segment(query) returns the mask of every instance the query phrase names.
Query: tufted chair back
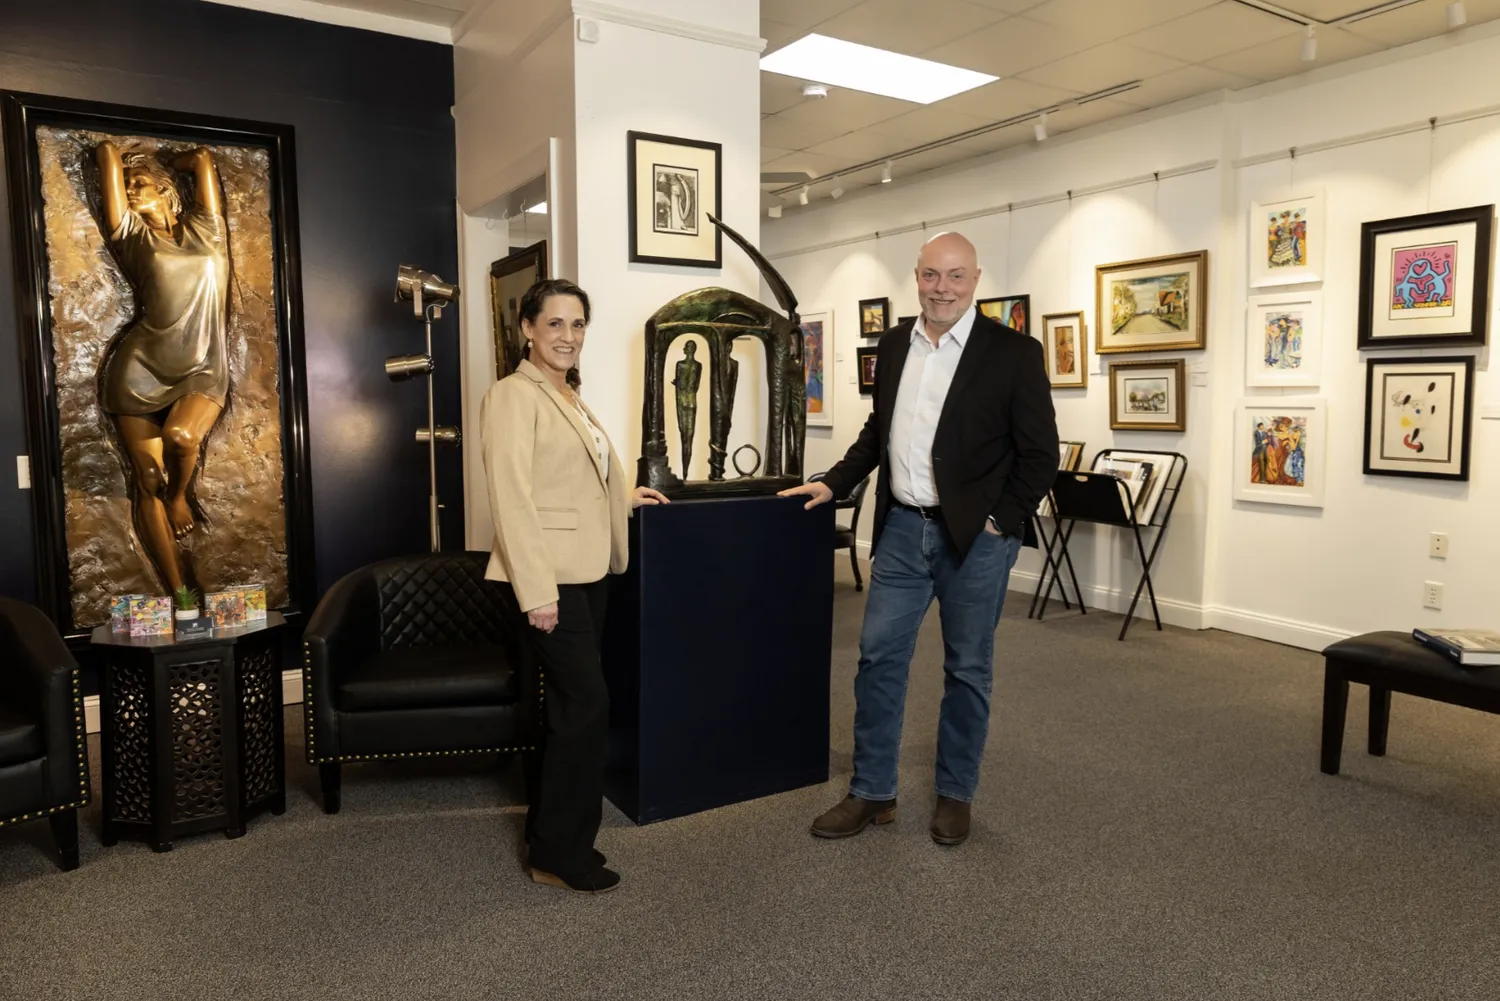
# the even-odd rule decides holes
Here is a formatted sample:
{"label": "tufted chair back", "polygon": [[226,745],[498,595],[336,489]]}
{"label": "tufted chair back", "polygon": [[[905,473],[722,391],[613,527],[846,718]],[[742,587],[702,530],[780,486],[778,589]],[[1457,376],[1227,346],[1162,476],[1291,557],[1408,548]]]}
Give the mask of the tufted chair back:
{"label": "tufted chair back", "polygon": [[500,598],[500,587],[484,578],[489,553],[460,551],[408,557],[375,565],[371,570],[378,596],[380,647],[383,651],[422,646],[502,645],[507,635],[507,621]]}

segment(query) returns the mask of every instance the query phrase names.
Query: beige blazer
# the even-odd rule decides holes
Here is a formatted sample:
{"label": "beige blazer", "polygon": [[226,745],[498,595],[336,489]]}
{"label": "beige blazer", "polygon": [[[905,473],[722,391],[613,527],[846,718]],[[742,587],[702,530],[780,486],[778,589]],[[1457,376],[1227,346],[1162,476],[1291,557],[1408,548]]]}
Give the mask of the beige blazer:
{"label": "beige blazer", "polygon": [[511,583],[523,612],[557,601],[557,585],[589,583],[626,569],[628,557],[627,529],[631,488],[610,444],[607,480],[591,435],[575,408],[530,361],[524,359],[514,373],[493,385],[483,399],[481,411],[481,445],[495,538],[485,577]]}

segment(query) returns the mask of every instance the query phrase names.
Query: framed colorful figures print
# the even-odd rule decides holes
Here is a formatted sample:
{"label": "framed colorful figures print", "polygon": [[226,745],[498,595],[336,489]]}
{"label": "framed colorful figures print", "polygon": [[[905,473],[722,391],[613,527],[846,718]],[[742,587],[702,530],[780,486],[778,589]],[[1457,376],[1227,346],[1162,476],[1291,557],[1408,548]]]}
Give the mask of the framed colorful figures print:
{"label": "framed colorful figures print", "polygon": [[1327,422],[1325,401],[1316,397],[1282,397],[1242,400],[1238,406],[1235,425],[1233,497],[1238,500],[1320,508],[1323,504],[1327,449]]}
{"label": "framed colorful figures print", "polygon": [[1042,333],[1046,370],[1053,388],[1085,388],[1087,384],[1087,334],[1084,312],[1050,314],[1043,316]]}
{"label": "framed colorful figures print", "polygon": [[1494,204],[1364,223],[1362,229],[1360,298],[1357,345],[1361,349],[1431,346],[1483,346],[1486,340],[1491,263],[1491,236]]}
{"label": "framed colorful figures print", "polygon": [[858,371],[858,384],[861,395],[871,395],[875,386],[878,346],[856,346],[856,352]]}
{"label": "framed colorful figures print", "polygon": [[1246,330],[1246,385],[1256,387],[1317,387],[1321,378],[1321,361],[1323,352],[1321,292],[1312,291],[1253,296],[1248,298]]}
{"label": "framed colorful figures print", "polygon": [[862,300],[859,302],[860,333],[862,337],[877,337],[889,327],[890,303],[888,298]]}
{"label": "framed colorful figures print", "polygon": [[1257,287],[1311,283],[1322,281],[1324,271],[1325,221],[1322,192],[1318,191],[1276,202],[1252,203],[1249,224],[1250,248],[1250,287]]}
{"label": "framed colorful figures print", "polygon": [[977,300],[976,307],[980,313],[1028,336],[1032,333],[1029,323],[1030,309],[1030,294]]}
{"label": "framed colorful figures print", "polygon": [[1096,353],[1105,354],[1206,348],[1206,336],[1208,251],[1204,251],[1096,266]]}
{"label": "framed colorful figures print", "polygon": [[833,427],[832,393],[833,389],[832,351],[833,343],[833,315],[831,310],[816,310],[802,314],[800,320],[804,338],[804,366],[806,382],[806,426]]}
{"label": "framed colorful figures print", "polygon": [[1469,477],[1472,389],[1475,361],[1473,357],[1374,358],[1367,363],[1364,473],[1467,481]]}
{"label": "framed colorful figures print", "polygon": [[1186,409],[1185,362],[1181,359],[1165,361],[1119,362],[1109,365],[1111,429],[1118,430],[1185,431]]}
{"label": "framed colorful figures print", "polygon": [[628,131],[629,262],[709,268],[722,267],[722,239],[720,229],[707,217],[720,216],[722,199],[722,145],[717,143]]}

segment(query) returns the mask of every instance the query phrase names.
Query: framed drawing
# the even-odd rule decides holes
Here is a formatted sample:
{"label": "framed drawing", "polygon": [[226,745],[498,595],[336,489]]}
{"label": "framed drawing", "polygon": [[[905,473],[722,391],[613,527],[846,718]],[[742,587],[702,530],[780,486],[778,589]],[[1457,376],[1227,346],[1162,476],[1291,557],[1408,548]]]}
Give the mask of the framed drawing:
{"label": "framed drawing", "polygon": [[1078,441],[1059,441],[1059,470],[1074,471],[1078,469],[1085,443]]}
{"label": "framed drawing", "polygon": [[720,217],[722,200],[722,146],[717,143],[631,131],[627,133],[630,232],[629,262],[711,268],[722,266],[722,239],[720,229],[707,216]]}
{"label": "framed drawing", "polygon": [[1362,227],[1360,295],[1357,346],[1362,349],[1438,346],[1482,346],[1486,343],[1494,204],[1365,223]]}
{"label": "framed drawing", "polygon": [[1200,350],[1206,348],[1207,282],[1208,254],[1206,250],[1191,253],[1096,266],[1096,354],[1177,350]]}
{"label": "framed drawing", "polygon": [[1250,255],[1250,287],[1258,287],[1322,282],[1324,271],[1324,252],[1326,236],[1322,191],[1313,191],[1299,197],[1272,202],[1252,202],[1249,223]]}
{"label": "framed drawing", "polygon": [[1032,332],[1029,324],[1030,308],[1030,294],[1020,295],[976,300],[976,306],[979,312],[986,316],[1029,336]]}
{"label": "framed drawing", "polygon": [[859,392],[863,395],[872,394],[875,384],[878,348],[874,346],[857,346],[856,351],[857,356]]}
{"label": "framed drawing", "polygon": [[1367,363],[1364,457],[1363,473],[1467,481],[1469,473],[1474,357],[1375,358]]}
{"label": "framed drawing", "polygon": [[1186,431],[1186,407],[1185,362],[1181,359],[1163,361],[1119,362],[1109,365],[1111,430]]}
{"label": "framed drawing", "polygon": [[183,585],[203,593],[264,582],[269,606],[290,616],[310,612],[317,595],[314,568],[294,137],[288,126],[6,92],[3,113],[20,322],[22,381],[26,392],[39,601],[64,634],[74,639],[109,621],[112,595],[168,595]]}
{"label": "framed drawing", "polygon": [[860,331],[861,337],[877,337],[889,327],[890,307],[889,298],[861,300],[859,304]]}
{"label": "framed drawing", "polygon": [[1087,364],[1088,356],[1086,322],[1082,311],[1068,313],[1048,314],[1043,317],[1042,336],[1047,374],[1054,388],[1085,388],[1087,384]]}
{"label": "framed drawing", "polygon": [[515,370],[521,359],[525,341],[520,330],[518,312],[520,300],[533,284],[547,277],[547,241],[540,241],[491,264],[490,272],[490,293],[492,309],[492,333],[494,341],[497,379],[503,379]]}
{"label": "framed drawing", "polygon": [[1323,349],[1321,292],[1310,291],[1254,296],[1248,298],[1246,326],[1246,385],[1256,387],[1315,387],[1320,383]]}
{"label": "framed drawing", "polygon": [[1233,497],[1238,500],[1299,506],[1322,507],[1327,458],[1327,420],[1324,400],[1316,397],[1279,397],[1241,400],[1236,412],[1233,471],[1234,479]]}
{"label": "framed drawing", "polygon": [[826,310],[809,310],[801,315],[801,323],[804,339],[804,366],[806,381],[806,426],[833,427],[832,397],[833,393],[833,312]]}

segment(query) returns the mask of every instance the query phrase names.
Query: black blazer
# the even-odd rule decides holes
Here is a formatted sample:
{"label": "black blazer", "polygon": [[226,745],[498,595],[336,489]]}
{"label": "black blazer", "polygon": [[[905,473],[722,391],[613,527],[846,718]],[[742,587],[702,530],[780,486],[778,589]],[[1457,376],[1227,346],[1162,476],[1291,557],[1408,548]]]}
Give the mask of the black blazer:
{"label": "black blazer", "polygon": [[[1041,343],[981,314],[977,314],[940,415],[932,450],[934,478],[950,540],[964,557],[991,515],[1002,533],[1023,538],[1026,522],[1053,484],[1059,464],[1059,437]],[[879,466],[871,551],[873,556],[891,503],[888,445],[892,418],[915,321],[906,321],[886,332],[878,344],[874,409],[853,445],[824,478],[836,497],[844,496]]]}

